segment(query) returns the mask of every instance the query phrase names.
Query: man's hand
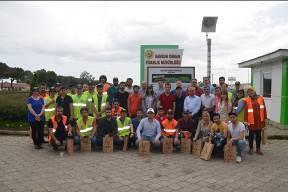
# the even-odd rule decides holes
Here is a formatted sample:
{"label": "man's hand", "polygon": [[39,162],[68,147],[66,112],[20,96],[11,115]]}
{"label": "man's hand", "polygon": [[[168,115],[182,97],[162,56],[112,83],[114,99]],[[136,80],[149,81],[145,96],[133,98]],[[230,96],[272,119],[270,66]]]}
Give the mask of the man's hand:
{"label": "man's hand", "polygon": [[37,114],[35,117],[36,122],[37,121],[40,121],[41,120],[40,115]]}
{"label": "man's hand", "polygon": [[154,142],[155,144],[159,145],[160,143],[159,139],[155,139]]}
{"label": "man's hand", "polygon": [[132,138],[133,138],[134,134],[135,133],[131,133],[129,137]]}

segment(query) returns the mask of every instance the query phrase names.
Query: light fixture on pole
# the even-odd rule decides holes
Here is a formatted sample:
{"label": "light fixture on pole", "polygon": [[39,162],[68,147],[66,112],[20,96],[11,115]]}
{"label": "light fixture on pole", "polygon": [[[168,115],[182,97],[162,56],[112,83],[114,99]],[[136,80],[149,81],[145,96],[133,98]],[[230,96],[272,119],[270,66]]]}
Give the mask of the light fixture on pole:
{"label": "light fixture on pole", "polygon": [[207,76],[210,80],[211,81],[212,83],[211,78],[211,40],[212,39],[208,38],[208,33],[211,32],[216,32],[216,25],[218,17],[208,17],[204,16],[202,22],[202,27],[201,32],[205,32],[206,33],[207,49]]}

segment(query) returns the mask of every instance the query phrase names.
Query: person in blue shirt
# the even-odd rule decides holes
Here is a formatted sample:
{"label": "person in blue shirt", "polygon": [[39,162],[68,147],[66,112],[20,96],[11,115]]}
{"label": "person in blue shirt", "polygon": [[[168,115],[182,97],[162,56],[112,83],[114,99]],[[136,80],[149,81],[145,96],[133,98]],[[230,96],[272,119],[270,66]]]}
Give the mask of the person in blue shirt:
{"label": "person in blue shirt", "polygon": [[198,97],[195,93],[196,88],[192,86],[188,88],[189,96],[186,97],[184,101],[184,111],[189,111],[191,116],[195,121],[197,125],[198,123],[199,116],[201,105],[201,101],[200,97]]}
{"label": "person in blue shirt", "polygon": [[33,90],[32,95],[27,99],[28,117],[28,121],[31,127],[32,135],[33,142],[35,149],[42,149],[42,145],[43,139],[44,129],[45,119],[44,112],[45,108],[44,99],[40,96],[38,87],[34,87]]}
{"label": "person in blue shirt", "polygon": [[[136,133],[138,125],[139,125],[141,120],[143,119],[144,115],[142,110],[140,109],[138,109],[137,112],[137,116],[134,118],[132,120],[133,130],[134,128],[133,132]],[[132,147],[136,148],[136,140],[137,138],[135,133],[132,138],[129,139],[128,146],[129,147],[134,146]]]}

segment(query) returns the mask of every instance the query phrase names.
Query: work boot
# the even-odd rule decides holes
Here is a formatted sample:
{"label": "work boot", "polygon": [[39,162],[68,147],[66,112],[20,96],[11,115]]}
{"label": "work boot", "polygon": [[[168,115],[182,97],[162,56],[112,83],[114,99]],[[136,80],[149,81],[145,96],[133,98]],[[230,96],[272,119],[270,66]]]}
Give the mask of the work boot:
{"label": "work boot", "polygon": [[253,149],[249,149],[248,154],[251,155],[253,154]]}
{"label": "work boot", "polygon": [[264,155],[264,154],[260,149],[256,149],[256,153],[259,155]]}

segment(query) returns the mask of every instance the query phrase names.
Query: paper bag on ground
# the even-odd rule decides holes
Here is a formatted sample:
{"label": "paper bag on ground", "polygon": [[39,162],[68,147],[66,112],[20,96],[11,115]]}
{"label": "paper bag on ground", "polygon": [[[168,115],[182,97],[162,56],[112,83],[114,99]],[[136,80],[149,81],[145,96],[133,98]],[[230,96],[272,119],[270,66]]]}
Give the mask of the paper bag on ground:
{"label": "paper bag on ground", "polygon": [[112,153],[113,151],[113,137],[107,136],[106,135],[103,139],[103,152],[106,153]]}
{"label": "paper bag on ground", "polygon": [[267,144],[268,138],[268,134],[266,126],[265,128],[263,128],[261,132],[261,136],[262,144]]}
{"label": "paper bag on ground", "polygon": [[150,154],[150,141],[141,140],[139,143],[139,155],[142,156],[149,156]]}
{"label": "paper bag on ground", "polygon": [[68,155],[72,155],[74,151],[74,142],[73,137],[71,138],[72,137],[67,137],[67,153]]}
{"label": "paper bag on ground", "polygon": [[201,153],[203,146],[203,142],[200,138],[199,140],[194,141],[192,147],[192,154],[194,154],[198,156],[202,155],[201,154]]}
{"label": "paper bag on ground", "polygon": [[236,161],[236,146],[234,145],[230,145],[226,144],[224,147],[224,161],[227,162]]}
{"label": "paper bag on ground", "polygon": [[81,139],[81,152],[91,152],[91,141],[89,137],[85,137]]}
{"label": "paper bag on ground", "polygon": [[168,154],[173,153],[173,138],[170,138],[164,137],[163,142],[163,152],[164,154]]}
{"label": "paper bag on ground", "polygon": [[125,137],[124,138],[123,151],[127,151],[128,145],[128,137],[127,136]]}
{"label": "paper bag on ground", "polygon": [[191,139],[184,139],[184,137],[181,141],[181,152],[183,153],[190,154],[191,152]]}
{"label": "paper bag on ground", "polygon": [[205,142],[204,146],[201,152],[200,158],[204,160],[208,160],[206,161],[210,160],[211,156],[214,146],[214,144],[207,142]]}

